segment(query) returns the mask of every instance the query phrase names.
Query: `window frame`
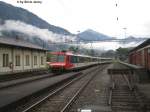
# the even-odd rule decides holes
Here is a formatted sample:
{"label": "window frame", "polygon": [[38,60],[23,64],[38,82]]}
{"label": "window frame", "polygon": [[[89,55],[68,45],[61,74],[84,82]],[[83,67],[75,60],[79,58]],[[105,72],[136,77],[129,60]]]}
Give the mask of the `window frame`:
{"label": "window frame", "polygon": [[30,56],[28,55],[26,55],[25,58],[26,61],[24,62],[26,62],[25,66],[30,66]]}
{"label": "window frame", "polygon": [[34,66],[38,65],[37,60],[37,56],[34,56]]}
{"label": "window frame", "polygon": [[9,54],[7,53],[3,53],[3,67],[9,67]]}
{"label": "window frame", "polygon": [[44,58],[45,57],[41,56],[41,65],[44,65]]}
{"label": "window frame", "polygon": [[21,56],[19,55],[15,55],[15,66],[21,66]]}

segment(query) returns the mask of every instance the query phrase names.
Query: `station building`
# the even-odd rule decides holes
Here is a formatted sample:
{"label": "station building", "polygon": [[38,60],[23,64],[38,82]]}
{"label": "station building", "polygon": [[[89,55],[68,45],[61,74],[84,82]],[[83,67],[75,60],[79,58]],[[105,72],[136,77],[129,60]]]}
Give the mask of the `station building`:
{"label": "station building", "polygon": [[129,61],[131,64],[135,64],[136,65],[141,66],[149,70],[150,72],[150,39],[148,39],[142,43],[130,51],[129,57]]}
{"label": "station building", "polygon": [[33,71],[36,70],[45,69],[46,67],[46,52],[47,50],[39,46],[23,41],[22,41],[18,39],[13,39],[5,37],[0,37],[0,75],[2,75],[14,73],[29,71]]}

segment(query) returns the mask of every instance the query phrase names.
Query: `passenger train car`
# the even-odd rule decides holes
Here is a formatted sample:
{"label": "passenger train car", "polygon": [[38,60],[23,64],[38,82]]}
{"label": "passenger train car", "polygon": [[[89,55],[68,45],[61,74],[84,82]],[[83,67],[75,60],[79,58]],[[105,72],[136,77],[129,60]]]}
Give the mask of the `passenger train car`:
{"label": "passenger train car", "polygon": [[49,59],[47,63],[52,70],[52,71],[56,71],[63,70],[61,71],[68,70],[74,70],[82,68],[91,66],[96,65],[102,63],[108,63],[113,59],[109,58],[105,58],[95,57],[85,55],[75,54],[74,54],[70,52],[52,52],[50,53],[51,55],[50,61]]}
{"label": "passenger train car", "polygon": [[130,51],[129,57],[129,61],[132,65],[133,64],[144,67],[145,68],[150,71],[150,39],[147,40],[141,44]]}

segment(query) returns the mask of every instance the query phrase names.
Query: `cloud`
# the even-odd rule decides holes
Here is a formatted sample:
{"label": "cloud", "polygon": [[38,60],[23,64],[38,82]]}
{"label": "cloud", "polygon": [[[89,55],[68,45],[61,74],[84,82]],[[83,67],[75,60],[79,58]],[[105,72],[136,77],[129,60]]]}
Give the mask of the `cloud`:
{"label": "cloud", "polygon": [[110,50],[115,50],[120,47],[126,48],[131,47],[135,47],[143,42],[132,42],[126,43],[112,42],[96,42],[98,43],[94,43],[90,44],[92,43],[84,44],[83,47],[91,49],[91,48],[94,49],[98,49],[104,51],[102,50],[107,50],[105,51]]}
{"label": "cloud", "polygon": [[35,37],[36,36],[42,39],[47,40],[54,42],[62,42],[66,40],[66,39],[69,40],[73,41],[75,38],[74,36],[57,34],[52,32],[47,29],[41,29],[37,27],[33,26],[29,24],[23,23],[25,22],[10,20],[5,20],[4,24],[0,26],[0,31],[15,31],[23,33],[31,37]]}
{"label": "cloud", "polygon": [[[60,43],[67,42],[71,44],[70,42],[73,41],[75,42],[76,40],[76,36],[66,35],[57,34],[52,32],[47,29],[41,29],[37,27],[33,26],[29,24],[24,23],[24,22],[12,20],[4,20],[6,21],[2,24],[0,24],[0,37],[1,35],[1,31],[15,31],[23,33],[31,37],[38,37],[46,41],[57,43],[57,42]],[[112,49],[114,50],[118,48],[119,47],[130,47],[137,46],[139,43],[132,42],[127,44],[121,44],[117,42],[99,42],[95,43],[92,43],[92,47],[93,49],[108,50]],[[91,43],[86,44],[82,44],[81,42],[80,46],[82,49],[82,47],[91,49]]]}

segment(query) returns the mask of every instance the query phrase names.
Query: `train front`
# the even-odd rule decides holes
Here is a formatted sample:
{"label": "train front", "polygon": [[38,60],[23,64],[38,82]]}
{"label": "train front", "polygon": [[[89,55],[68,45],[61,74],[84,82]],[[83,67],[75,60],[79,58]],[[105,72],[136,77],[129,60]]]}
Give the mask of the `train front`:
{"label": "train front", "polygon": [[66,60],[67,57],[65,53],[63,52],[54,52],[50,53],[50,61],[49,59],[48,64],[50,68],[53,72],[58,72],[65,71],[66,70],[67,62],[67,58]]}

